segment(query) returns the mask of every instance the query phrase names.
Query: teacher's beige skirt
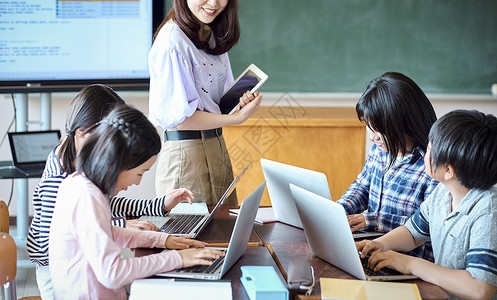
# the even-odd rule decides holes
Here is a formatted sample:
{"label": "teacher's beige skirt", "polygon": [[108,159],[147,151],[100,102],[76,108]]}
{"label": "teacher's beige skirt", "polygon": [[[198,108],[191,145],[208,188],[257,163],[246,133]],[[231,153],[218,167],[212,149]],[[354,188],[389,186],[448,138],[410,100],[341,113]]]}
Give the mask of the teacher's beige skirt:
{"label": "teacher's beige skirt", "polygon": [[[157,197],[161,197],[173,189],[184,187],[192,191],[195,196],[195,202],[205,202],[208,204],[216,204],[224,193],[234,178],[230,159],[223,136],[190,140],[168,141],[164,141],[158,159],[156,177],[156,193]],[[223,203],[237,205],[237,200],[236,191]]]}

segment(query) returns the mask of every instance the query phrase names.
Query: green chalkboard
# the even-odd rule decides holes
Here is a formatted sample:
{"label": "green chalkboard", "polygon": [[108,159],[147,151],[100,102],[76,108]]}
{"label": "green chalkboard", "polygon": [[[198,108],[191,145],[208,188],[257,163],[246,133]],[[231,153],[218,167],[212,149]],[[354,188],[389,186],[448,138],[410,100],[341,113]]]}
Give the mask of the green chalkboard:
{"label": "green chalkboard", "polygon": [[261,90],[267,92],[362,92],[371,79],[387,71],[398,71],[410,76],[428,93],[490,93],[490,85],[497,82],[497,0],[307,0],[303,1],[289,0],[239,0],[239,17],[242,31],[240,41],[229,53],[235,77],[251,63],[255,63],[270,76]]}

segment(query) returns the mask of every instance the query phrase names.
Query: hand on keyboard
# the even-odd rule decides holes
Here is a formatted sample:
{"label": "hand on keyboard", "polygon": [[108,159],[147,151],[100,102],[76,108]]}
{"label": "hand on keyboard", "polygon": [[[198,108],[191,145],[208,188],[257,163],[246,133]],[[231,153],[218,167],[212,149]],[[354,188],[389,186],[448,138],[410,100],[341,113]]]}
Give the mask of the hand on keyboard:
{"label": "hand on keyboard", "polygon": [[383,244],[374,240],[362,240],[360,241],[355,243],[357,251],[362,254],[360,255],[362,259],[365,257],[369,254],[377,251],[381,252],[385,251],[382,249],[384,249]]}
{"label": "hand on keyboard", "polygon": [[412,260],[417,258],[390,250],[383,252],[377,251],[367,255],[363,259],[361,255],[361,262],[367,275],[390,275],[409,274],[413,273],[410,270],[410,264]]}
{"label": "hand on keyboard", "polygon": [[159,228],[149,221],[137,220],[138,219],[134,219],[130,220],[126,220],[125,224],[125,228],[130,229],[148,230],[153,231],[158,231]]}
{"label": "hand on keyboard", "polygon": [[354,232],[358,230],[366,227],[366,222],[363,214],[355,214],[353,215],[348,215],[347,218],[352,232]]}
{"label": "hand on keyboard", "polygon": [[204,248],[207,244],[207,243],[192,239],[188,237],[179,237],[170,235],[166,240],[165,245],[166,248],[179,250],[180,249],[187,249],[191,247],[202,248]]}
{"label": "hand on keyboard", "polygon": [[214,249],[210,248],[204,249],[191,248],[191,249],[180,250],[177,252],[181,255],[183,262],[183,268],[188,267],[196,265],[210,265],[214,262],[211,261],[217,259],[220,257],[225,256],[224,252]]}

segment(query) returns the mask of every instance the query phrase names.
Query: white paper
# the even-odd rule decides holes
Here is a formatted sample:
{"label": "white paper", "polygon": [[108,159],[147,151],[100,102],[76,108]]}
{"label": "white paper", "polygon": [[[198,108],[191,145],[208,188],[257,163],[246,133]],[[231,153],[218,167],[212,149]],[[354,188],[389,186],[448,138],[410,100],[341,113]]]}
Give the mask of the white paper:
{"label": "white paper", "polygon": [[211,300],[232,300],[232,290],[230,281],[200,281],[186,280],[164,279],[149,278],[147,279],[139,279],[134,281],[131,286],[130,295],[129,299],[132,300],[161,300],[165,299],[184,300],[194,299]]}
{"label": "white paper", "polygon": [[182,202],[178,204],[171,210],[171,214],[208,214],[209,212],[207,206],[205,202],[193,202],[191,205],[187,202]]}
{"label": "white paper", "polygon": [[[256,223],[264,223],[275,222],[277,221],[274,215],[274,212],[272,207],[259,207],[258,210],[255,220]],[[230,212],[238,215],[240,210],[241,209],[229,209]]]}

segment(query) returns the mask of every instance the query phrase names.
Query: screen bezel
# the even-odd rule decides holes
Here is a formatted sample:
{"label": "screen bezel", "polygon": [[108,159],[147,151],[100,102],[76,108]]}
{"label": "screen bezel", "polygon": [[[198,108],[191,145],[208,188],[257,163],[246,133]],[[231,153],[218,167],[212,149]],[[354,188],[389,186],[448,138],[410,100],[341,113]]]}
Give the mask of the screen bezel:
{"label": "screen bezel", "polygon": [[[44,130],[42,131],[28,131],[8,132],[8,134],[9,142],[11,150],[12,157],[14,165],[28,164],[30,164],[25,162],[20,162],[17,156],[17,149],[15,149],[15,137],[18,136],[26,136],[40,134],[56,134],[58,138],[56,139],[60,141],[61,135],[61,134],[60,130]],[[40,161],[33,161],[29,163],[43,163],[47,160],[42,160]]]}
{"label": "screen bezel", "polygon": [[[223,94],[220,100],[219,104],[221,111],[221,113],[226,114],[225,109],[227,108],[221,102],[224,96],[232,91],[232,89],[236,89],[238,84],[242,78],[246,75],[253,73],[258,80],[258,82],[250,91],[252,94],[256,91],[265,83],[268,78],[268,75],[262,71],[259,67],[252,63],[238,76],[227,90]],[[236,110],[238,106],[238,102],[236,103],[229,103],[231,108],[228,114],[233,114]],[[241,96],[244,94],[240,94],[240,98]]]}
{"label": "screen bezel", "polygon": [[[119,79],[94,78],[90,79],[74,79],[40,80],[0,81],[0,94],[5,93],[21,93],[54,92],[66,92],[79,91],[84,87],[88,85],[98,83],[110,86],[116,90],[148,90],[149,86],[149,78],[125,78]],[[152,34],[154,34],[156,30],[163,20],[165,16],[166,11],[165,0],[152,0],[153,9],[152,10]]]}

